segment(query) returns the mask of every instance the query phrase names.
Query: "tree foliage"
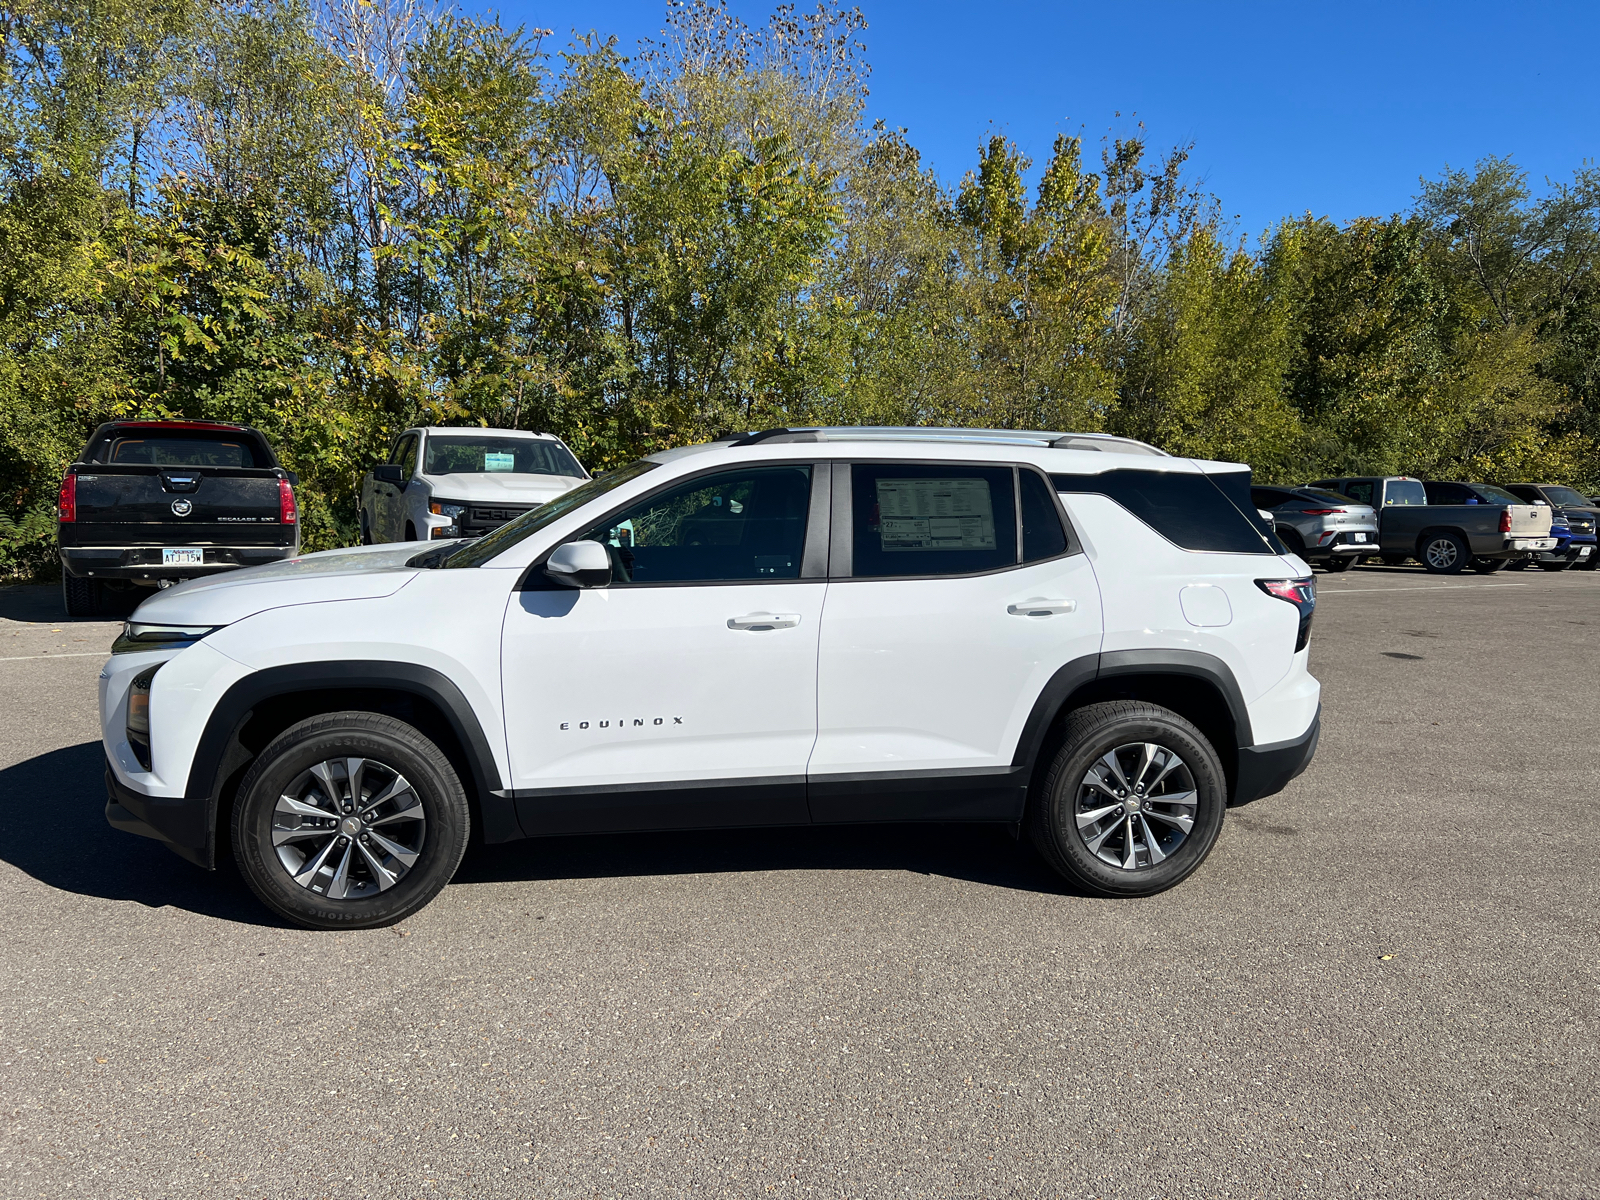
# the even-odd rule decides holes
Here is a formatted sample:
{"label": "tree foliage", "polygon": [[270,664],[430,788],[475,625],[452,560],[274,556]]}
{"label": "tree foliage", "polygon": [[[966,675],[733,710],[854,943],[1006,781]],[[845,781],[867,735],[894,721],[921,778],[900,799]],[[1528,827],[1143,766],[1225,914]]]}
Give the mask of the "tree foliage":
{"label": "tree foliage", "polygon": [[782,7],[755,29],[707,0],[671,0],[663,35],[632,52],[596,34],[552,53],[547,34],[397,0],[24,0],[0,11],[0,573],[44,570],[54,483],[97,421],[127,415],[223,418],[262,426],[300,477],[309,545],[351,540],[357,480],[399,428],[417,421],[548,429],[565,437],[593,469],[733,429],[792,423],[938,424],[1123,431],[1182,454],[1250,461],[1262,477],[1286,482],[1335,471],[1395,471],[1501,480],[1535,475],[1594,488],[1600,425],[1600,176],[1589,166],[1537,193],[1511,160],[1496,158],[1426,181],[1411,212],[1338,224],[1310,216],[1286,221],[1252,248],[1228,231],[1186,170],[1188,146],[1154,153],[1140,128],[1095,147],[1063,135],[1038,167],[999,135],[979,147],[972,172],[951,187],[924,167],[906,131],[866,123],[865,21],[858,10]]}

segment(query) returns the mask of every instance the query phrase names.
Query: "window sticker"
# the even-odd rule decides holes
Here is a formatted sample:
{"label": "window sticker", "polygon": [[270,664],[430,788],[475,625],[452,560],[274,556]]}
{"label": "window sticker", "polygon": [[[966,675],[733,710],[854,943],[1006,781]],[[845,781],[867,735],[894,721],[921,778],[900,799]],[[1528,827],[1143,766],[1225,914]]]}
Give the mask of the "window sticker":
{"label": "window sticker", "polygon": [[880,478],[876,482],[881,547],[884,552],[938,550],[995,550],[996,532],[989,483],[983,479],[928,479]]}
{"label": "window sticker", "polygon": [[507,472],[515,470],[515,454],[507,452],[486,452],[484,456],[484,472],[491,472],[502,471]]}

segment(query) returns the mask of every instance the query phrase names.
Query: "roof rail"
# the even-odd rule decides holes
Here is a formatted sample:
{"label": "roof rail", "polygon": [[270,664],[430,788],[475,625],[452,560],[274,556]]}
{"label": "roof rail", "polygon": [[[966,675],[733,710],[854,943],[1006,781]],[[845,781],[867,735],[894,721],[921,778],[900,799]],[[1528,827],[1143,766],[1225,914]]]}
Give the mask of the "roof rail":
{"label": "roof rail", "polygon": [[1099,433],[1071,433],[1023,430],[972,429],[943,427],[846,427],[777,428],[725,435],[711,443],[742,447],[767,442],[775,443],[877,441],[974,443],[1031,446],[1168,457],[1167,452],[1135,439]]}

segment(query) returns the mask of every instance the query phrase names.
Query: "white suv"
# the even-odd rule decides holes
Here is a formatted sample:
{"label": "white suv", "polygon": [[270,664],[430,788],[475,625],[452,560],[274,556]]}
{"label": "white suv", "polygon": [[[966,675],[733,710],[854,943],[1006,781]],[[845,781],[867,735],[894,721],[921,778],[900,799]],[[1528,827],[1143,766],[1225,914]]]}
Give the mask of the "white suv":
{"label": "white suv", "polygon": [[1278,791],[1310,762],[1319,731],[1319,685],[1306,669],[1314,591],[1309,567],[1273,541],[1250,504],[1248,467],[1168,457],[1140,443],[1089,435],[941,430],[773,430],[653,455],[588,483],[474,541],[333,551],[176,586],[143,602],[102,671],[100,696],[112,825],[158,839],[205,868],[229,847],[254,891],[280,915],[309,927],[346,928],[393,923],[425,904],[453,875],[472,829],[485,841],[586,832],[920,820],[1025,825],[1046,859],[1079,886],[1106,896],[1142,896],[1174,885],[1199,867],[1219,835],[1226,806]]}
{"label": "white suv", "polygon": [[364,476],[358,497],[361,543],[403,542],[480,536],[574,488],[590,477],[563,441],[552,434],[499,429],[441,427],[409,428],[396,437],[386,460]]}

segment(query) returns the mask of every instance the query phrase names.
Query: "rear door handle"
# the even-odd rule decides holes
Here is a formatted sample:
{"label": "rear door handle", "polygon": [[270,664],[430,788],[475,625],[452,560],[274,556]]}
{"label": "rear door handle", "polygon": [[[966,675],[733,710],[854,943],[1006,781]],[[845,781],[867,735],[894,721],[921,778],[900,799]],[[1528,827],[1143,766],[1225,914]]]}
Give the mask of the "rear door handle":
{"label": "rear door handle", "polygon": [[1037,598],[1008,605],[1007,612],[1012,615],[1027,617],[1045,617],[1073,612],[1076,608],[1076,601],[1071,599],[1052,599]]}
{"label": "rear door handle", "polygon": [[726,622],[730,629],[746,631],[766,631],[796,627],[801,621],[801,614],[776,614],[760,612],[731,618]]}

